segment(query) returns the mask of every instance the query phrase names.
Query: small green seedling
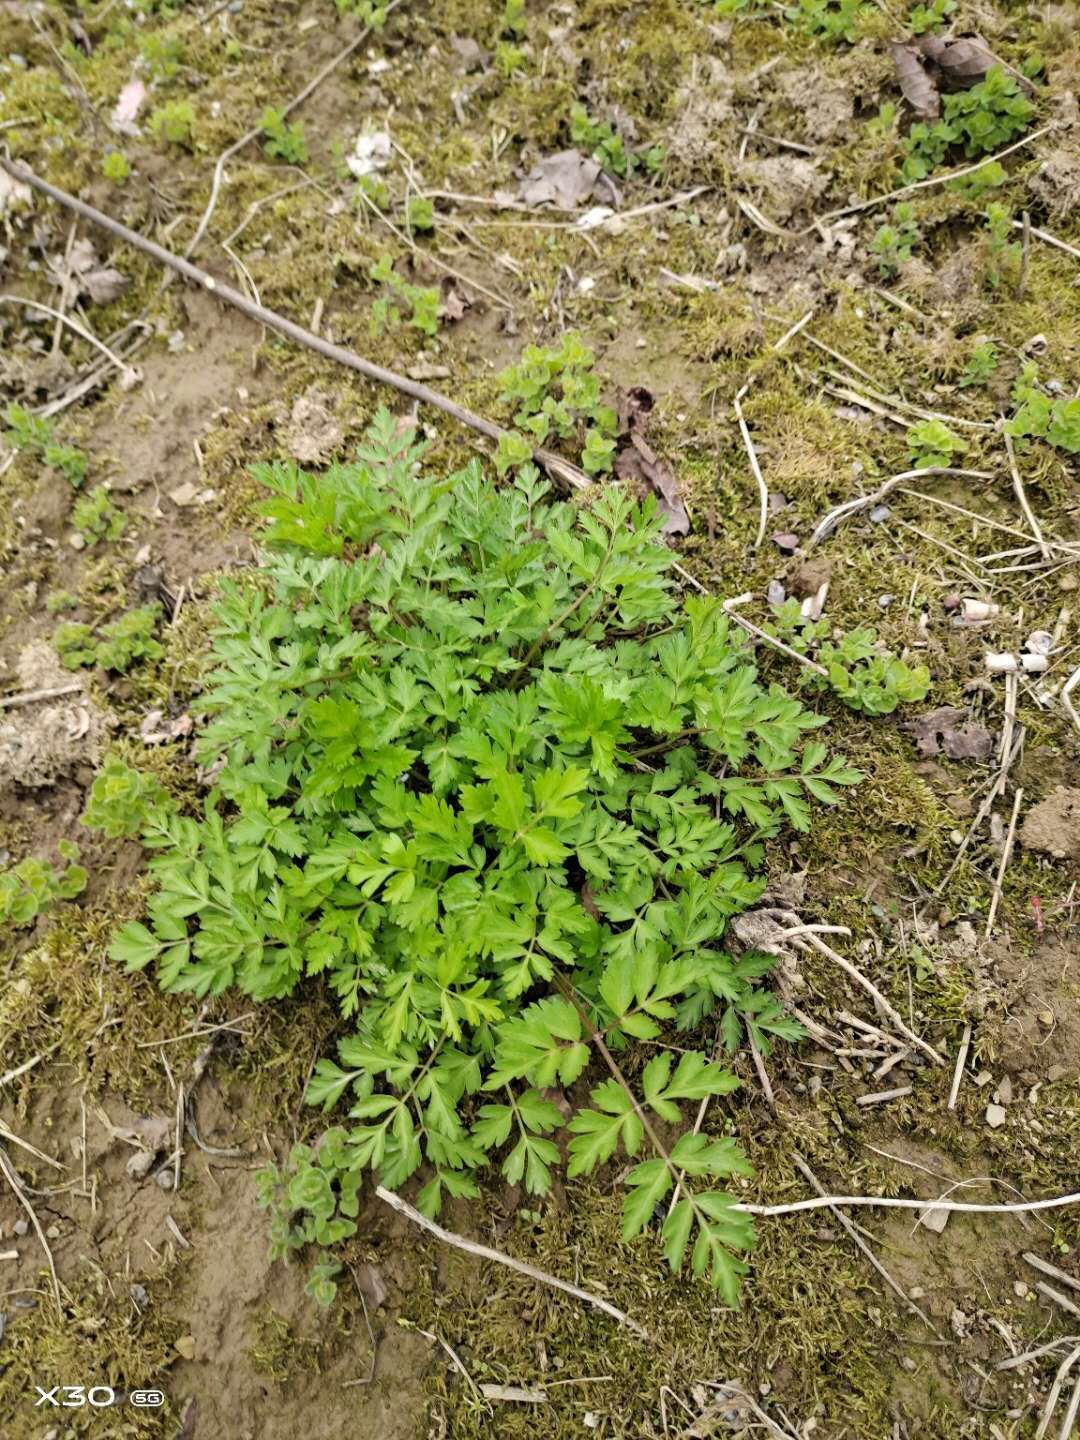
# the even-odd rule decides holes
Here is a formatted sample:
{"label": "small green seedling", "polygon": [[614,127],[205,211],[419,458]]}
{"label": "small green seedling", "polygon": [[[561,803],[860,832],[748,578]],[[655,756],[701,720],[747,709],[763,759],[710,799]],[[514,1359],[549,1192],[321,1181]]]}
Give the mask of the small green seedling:
{"label": "small green seedling", "polygon": [[945,159],[951,147],[961,147],[964,155],[970,158],[993,152],[1025,132],[1035,113],[1035,107],[1021,91],[1017,80],[998,64],[988,71],[984,80],[970,89],[943,95],[942,118],[932,124],[920,123],[912,126],[906,142],[906,157],[901,172],[904,183],[917,182],[929,176]]}
{"label": "small green seedling", "polygon": [[121,151],[111,150],[104,155],[102,162],[102,173],[105,178],[115,185],[122,185],[129,177],[131,173],[131,166],[125,155]]}
{"label": "small green seedling", "polygon": [[1005,206],[997,203],[991,203],[986,210],[987,229],[984,243],[987,260],[985,280],[989,287],[996,290],[1007,276],[1018,279],[1022,261],[1022,244],[1013,238],[1016,233],[1013,227],[1011,214]]}
{"label": "small green seedling", "polygon": [[97,485],[77,501],[72,512],[73,525],[84,538],[88,546],[92,547],[102,541],[112,541],[118,539],[127,527],[128,519],[124,512],[112,502],[107,488],[102,485]]}
{"label": "small green seedling", "polygon": [[873,13],[873,7],[862,0],[798,0],[797,4],[789,7],[784,12],[786,18],[797,31],[834,44],[844,42],[851,44],[857,39],[860,25],[866,16]]}
{"label": "small green seedling", "polygon": [[384,255],[369,269],[369,277],[382,286],[382,292],[373,302],[369,323],[371,335],[377,335],[404,322],[430,336],[437,335],[440,311],[440,293],[437,288],[415,286],[395,272],[392,256]]}
{"label": "small green seedling", "polygon": [[186,148],[192,148],[192,129],[195,119],[194,106],[188,101],[171,100],[154,110],[149,119],[149,130],[157,139]]}
{"label": "small green seedling", "polygon": [[26,407],[13,403],[6,407],[4,417],[9,428],[4,437],[7,443],[16,450],[37,453],[48,467],[59,470],[74,488],[80,488],[87,473],[88,459],[85,453],[74,446],[55,441],[53,421],[34,415]]}
{"label": "small green seedling", "polygon": [[877,258],[881,278],[891,278],[897,274],[900,268],[911,256],[921,237],[919,229],[914,217],[914,208],[909,202],[895,206],[891,223],[882,224],[876,232],[870,246],[871,251]]}
{"label": "small green seedling", "polygon": [[930,4],[918,3],[912,8],[907,19],[907,27],[911,34],[920,35],[929,31],[937,31],[956,10],[956,0],[931,0]]}
{"label": "small green seedling", "polygon": [[435,215],[433,203],[430,199],[422,196],[410,196],[405,205],[405,216],[406,228],[413,231],[432,232],[435,227]]}
{"label": "small green seedling", "polygon": [[996,347],[992,341],[985,341],[976,345],[958,382],[960,388],[968,388],[979,385],[985,385],[995,373],[999,359]]}
{"label": "small green seedling", "polygon": [[1070,454],[1080,454],[1080,397],[1069,398],[1061,394],[1052,399],[1040,388],[1036,365],[1028,361],[1013,387],[1013,401],[1017,408],[1013,418],[1005,424],[1009,434],[1022,442],[1034,438],[1042,439]]}
{"label": "small green seedling", "polygon": [[259,125],[263,134],[265,154],[273,158],[279,158],[292,165],[302,166],[307,163],[309,156],[303,128],[300,123],[288,124],[284,112],[268,106],[264,111]]}
{"label": "small green seedling", "polygon": [[165,652],[154,636],[161,617],[161,606],[156,603],[134,609],[99,631],[94,626],[72,622],[60,624],[53,634],[53,645],[64,667],[72,670],[94,665],[123,674],[138,660],[159,658]]}
{"label": "small green seedling", "polygon": [[921,422],[907,430],[907,442],[913,467],[919,469],[951,466],[954,462],[954,456],[966,453],[968,444],[946,426],[941,420],[932,419]]}
{"label": "small green seedling", "polygon": [[56,901],[73,899],[84,890],[88,877],[85,868],[75,863],[79,857],[78,846],[62,838],[57,844],[57,849],[66,866],[58,872],[50,862],[30,856],[8,869],[0,871],[0,923],[18,927],[28,927]]}
{"label": "small green seedling", "polygon": [[[613,409],[600,403],[600,382],[593,369],[594,356],[576,332],[568,332],[557,347],[528,346],[517,364],[506,369],[500,377],[503,401],[517,403],[514,423],[529,436],[529,450],[555,436],[563,440],[578,439],[582,446],[582,464],[593,475],[612,469],[617,418]],[[496,461],[502,471],[515,462],[510,453],[520,454],[522,446],[513,447],[505,438]]]}

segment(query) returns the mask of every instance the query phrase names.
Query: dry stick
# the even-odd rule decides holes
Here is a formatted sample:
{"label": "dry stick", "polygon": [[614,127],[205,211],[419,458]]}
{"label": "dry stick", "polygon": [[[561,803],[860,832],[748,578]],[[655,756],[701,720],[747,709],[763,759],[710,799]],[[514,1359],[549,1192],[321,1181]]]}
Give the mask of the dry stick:
{"label": "dry stick", "polygon": [[398,1195],[379,1185],[374,1193],[386,1204],[447,1244],[480,1258],[505,1266],[541,1283],[563,1291],[599,1309],[644,1338],[649,1338],[645,1329],[619,1309],[600,1297],[529,1264],[482,1244],[447,1230],[422,1214]]}
{"label": "dry stick", "polygon": [[[26,167],[0,156],[0,169],[147,254],[235,308],[258,323],[274,329],[328,359],[436,409],[497,442],[506,432],[502,427],[462,407],[439,392],[378,365],[345,348],[328,342],[301,326],[251,300],[183,258],[167,250],[67,192],[51,185]],[[591,484],[584,472],[550,451],[538,447],[532,457],[552,475],[579,489]]]}
{"label": "dry stick", "polygon": [[988,939],[992,932],[997,911],[1002,895],[1003,878],[1011,855],[1023,792],[1023,787],[1018,787],[1015,796],[1008,830],[1003,848],[983,938]]}
{"label": "dry stick", "polygon": [[[1037,227],[1029,227],[1029,233],[1044,242],[1069,254],[1080,261],[1080,249],[1073,246],[1063,241],[1046,231]],[[1025,226],[1023,221],[1013,220],[1013,227],[1023,230]]]}
{"label": "dry stick", "polygon": [[775,1109],[775,1098],[767,1072],[758,1046],[754,1038],[751,1028],[747,1026],[747,1036],[752,1057],[767,1103],[771,1109]]}
{"label": "dry stick", "polygon": [[819,523],[807,543],[808,551],[824,539],[843,521],[865,509],[877,505],[895,489],[909,480],[949,475],[967,478],[994,479],[993,472],[947,467],[927,467],[920,470],[909,470],[890,477],[868,496],[857,497],[838,506],[828,513]]}
{"label": "dry stick", "polygon": [[83,687],[82,682],[74,682],[62,686],[43,688],[0,698],[0,709],[17,707],[37,702],[61,697],[82,691]]}
{"label": "dry stick", "polygon": [[6,1179],[17,1199],[30,1218],[47,1259],[54,1293],[58,1308],[62,1308],[62,1300],[59,1282],[51,1249],[32,1205],[27,1197],[14,1168],[2,1146],[0,1146],[0,1171]]}
{"label": "dry stick", "polygon": [[793,943],[803,945],[807,942],[836,963],[873,998],[881,1013],[885,1014],[904,1037],[919,1048],[939,1066],[945,1063],[936,1050],[909,1028],[902,1018],[880,990],[848,960],[823,942],[817,934],[808,931],[805,936],[805,942],[801,937]]}
{"label": "dry stick", "polygon": [[845,1229],[856,1245],[893,1291],[927,1326],[935,1335],[939,1333],[931,1320],[908,1295],[880,1261],[862,1237],[855,1225],[838,1209],[829,1202],[824,1190],[807,1163],[798,1153],[793,1153],[794,1164],[828,1205],[841,1225]]}
{"label": "dry stick", "polygon": [[1078,1377],[1074,1385],[1068,1408],[1059,1431],[1058,1440],[1068,1440],[1075,1433],[1074,1426],[1080,1407],[1080,1377]]}
{"label": "dry stick", "polygon": [[46,1050],[32,1057],[21,1065],[0,1075],[0,1087],[6,1084],[32,1069],[59,1047],[59,1040]]}
{"label": "dry stick", "polygon": [[1035,1440],[1043,1440],[1048,1430],[1061,1391],[1069,1374],[1080,1354],[1080,1347],[1077,1347],[1063,1360],[1057,1371],[1047,1399],[1039,1425],[1035,1433]]}
{"label": "dry stick", "polygon": [[1075,1290],[1080,1291],[1080,1280],[1062,1270],[1038,1256],[1032,1252],[1023,1252],[1022,1257],[1027,1263],[1045,1275],[1065,1284]]}
{"label": "dry stick", "polygon": [[755,449],[742,411],[741,398],[749,386],[744,386],[735,396],[733,404],[740,432],[759,491],[760,508],[758,532],[753,546],[755,550],[759,548],[764,538],[767,523],[769,495],[767,486],[762,474]]}
{"label": "dry stick", "polygon": [[1007,453],[1014,491],[1031,531],[1044,559],[1048,561],[1052,559],[1052,552],[1044,537],[1042,530],[1028,502],[1017,464],[1012,438],[1003,424],[1002,432]]}
{"label": "dry stick", "polygon": [[[184,253],[184,258],[188,259],[194,253],[205,234],[216,206],[226,163],[262,133],[261,123],[243,135],[219,155],[214,169],[209,200],[195,232]],[[326,64],[298,94],[279,111],[283,118],[287,116],[312,94],[326,78],[357,50],[372,34],[371,27],[365,27],[356,38]],[[392,0],[384,13],[389,14],[402,0]]]}
{"label": "dry stick", "polygon": [[957,1102],[962,1077],[969,1051],[972,1034],[972,1027],[969,1021],[964,1028],[958,1053],[947,1104],[947,1110],[953,1110]]}
{"label": "dry stick", "polygon": [[[741,628],[812,670],[827,678],[829,673],[825,667],[793,649],[740,615],[733,607],[753,599],[749,592],[722,602],[722,608]],[[681,569],[676,564],[675,569]]]}
{"label": "dry stick", "polygon": [[962,858],[978,828],[990,812],[999,793],[1003,791],[1008,770],[1019,754],[1023,744],[1026,729],[1021,725],[1010,752],[994,780],[989,793],[980,806],[944,877],[935,888],[933,892],[935,896],[942,894],[959,865]]}
{"label": "dry stick", "polygon": [[814,316],[815,311],[813,308],[808,311],[785,332],[772,346],[773,352],[778,352],[783,349],[786,344],[804,328]]}
{"label": "dry stick", "polygon": [[1060,692],[1060,698],[1066,710],[1076,727],[1080,730],[1080,716],[1071,701],[1071,693],[1080,683],[1080,666],[1071,675]]}
{"label": "dry stick", "polygon": [[1037,1292],[1073,1316],[1080,1318],[1080,1308],[1071,1299],[1044,1282],[1038,1282],[1035,1287]]}
{"label": "dry stick", "polygon": [[[99,351],[105,356],[126,376],[134,376],[135,372],[108,347],[77,322],[54,308],[21,296],[5,293],[0,295],[0,301],[22,306],[39,311],[52,317]],[[0,164],[9,169],[9,173],[16,174],[16,170],[1,156]],[[27,183],[32,183],[27,172],[26,176],[16,176]]]}
{"label": "dry stick", "polygon": [[1029,145],[1057,128],[1054,122],[1028,135],[1004,149],[973,164],[905,186],[891,192],[823,214],[812,224],[797,232],[785,232],[794,235],[804,235],[810,233],[820,224],[881,205],[913,192],[940,185],[976,172],[994,161],[999,161],[1019,149]]}
{"label": "dry stick", "polygon": [[775,1217],[832,1207],[866,1207],[923,1210],[930,1208],[958,1213],[1023,1214],[1080,1205],[1080,1192],[1047,1199],[1038,1201],[990,1203],[959,1202],[942,1199],[911,1199],[899,1197],[867,1196],[828,1196],[772,1205],[746,1202],[736,1203],[732,1208],[737,1211],[760,1217]]}

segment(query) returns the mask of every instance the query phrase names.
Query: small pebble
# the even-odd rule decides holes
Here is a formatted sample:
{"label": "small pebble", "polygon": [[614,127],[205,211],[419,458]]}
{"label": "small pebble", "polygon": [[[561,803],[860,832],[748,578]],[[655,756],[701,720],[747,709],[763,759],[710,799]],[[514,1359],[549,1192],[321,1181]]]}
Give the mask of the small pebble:
{"label": "small pebble", "polygon": [[992,1128],[998,1128],[1005,1123],[1007,1116],[1007,1112],[1003,1106],[994,1104],[990,1104],[987,1108],[985,1114],[986,1123]]}
{"label": "small pebble", "polygon": [[149,1296],[148,1292],[144,1286],[138,1283],[134,1283],[129,1288],[129,1296],[135,1304],[140,1310],[145,1310],[149,1303]]}
{"label": "small pebble", "polygon": [[68,537],[68,545],[73,549],[77,551],[82,551],[86,546],[86,541],[83,535],[78,532],[73,532]]}
{"label": "small pebble", "polygon": [[901,1358],[901,1365],[903,1369],[909,1373],[914,1372],[916,1368],[916,1363],[911,1357],[905,1356]]}
{"label": "small pebble", "polygon": [[1016,1296],[1021,1299],[1026,1298],[1029,1293],[1029,1287],[1021,1280],[1016,1280],[1013,1284],[1013,1291]]}
{"label": "small pebble", "polygon": [[174,1183],[174,1177],[172,1172],[167,1170],[162,1170],[157,1173],[155,1177],[156,1184],[163,1190],[172,1190]]}
{"label": "small pebble", "polygon": [[895,599],[895,595],[890,593],[886,593],[878,597],[877,602],[879,608],[885,610],[889,608]]}
{"label": "small pebble", "polygon": [[1000,1083],[997,1090],[995,1098],[1002,1105],[1008,1106],[1013,1101],[1013,1088],[1010,1076],[1005,1076]]}
{"label": "small pebble", "polygon": [[869,520],[874,523],[881,523],[890,518],[892,513],[889,505],[881,504],[873,508],[869,514]]}
{"label": "small pebble", "polygon": [[766,592],[766,599],[770,605],[778,605],[783,603],[786,598],[786,590],[784,584],[779,580],[775,579],[769,582]]}
{"label": "small pebble", "polygon": [[28,1233],[29,1227],[29,1222],[24,1218],[19,1217],[13,1224],[13,1231],[16,1236],[24,1236]]}

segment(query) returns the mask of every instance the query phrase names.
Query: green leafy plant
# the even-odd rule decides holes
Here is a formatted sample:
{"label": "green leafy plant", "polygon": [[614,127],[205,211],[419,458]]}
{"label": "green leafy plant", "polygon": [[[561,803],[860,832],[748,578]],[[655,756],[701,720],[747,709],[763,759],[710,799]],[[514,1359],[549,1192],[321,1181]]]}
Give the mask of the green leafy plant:
{"label": "green leafy plant", "polygon": [[421,196],[410,196],[406,202],[405,209],[405,221],[408,229],[423,232],[432,232],[435,227],[435,215],[433,202],[428,198]]}
{"label": "green leafy plant", "polygon": [[999,360],[997,349],[992,341],[987,340],[980,343],[974,347],[958,383],[961,388],[968,388],[978,385],[985,385],[995,373]]}
{"label": "green leafy plant", "polygon": [[999,161],[990,160],[971,173],[950,181],[947,188],[973,202],[978,202],[988,193],[1007,183],[1009,176]]}
{"label": "green leafy plant", "polygon": [[1071,454],[1080,454],[1080,397],[1069,398],[1058,396],[1052,399],[1039,386],[1037,368],[1033,362],[1027,362],[1024,366],[1013,387],[1013,401],[1017,408],[1014,415],[1004,426],[1010,435],[1022,441],[1033,438],[1039,438]]}
{"label": "green leafy plant", "polygon": [[510,79],[513,75],[526,69],[528,61],[528,56],[525,49],[506,40],[500,40],[496,45],[493,55],[493,65],[497,72],[505,79]]}
{"label": "green leafy plant", "polygon": [[47,466],[60,471],[74,488],[78,488],[84,480],[88,466],[88,456],[76,447],[55,440],[53,422],[47,418],[36,416],[24,406],[12,402],[5,408],[4,417],[8,427],[4,438],[8,445],[17,450],[36,453]]}
{"label": "green leafy plant", "polygon": [[587,149],[595,161],[613,174],[622,177],[627,177],[634,165],[634,157],[626,148],[622,135],[609,122],[596,120],[590,116],[584,104],[575,101],[570,110],[570,129],[572,142]]}
{"label": "green leafy plant", "polygon": [[825,675],[806,669],[799,674],[802,687],[816,691],[832,690],[850,709],[872,715],[892,713],[899,704],[923,700],[930,689],[930,675],[926,666],[912,667],[880,646],[874,628],[858,628],[837,639],[832,636],[830,623],[824,619],[816,621],[802,615],[798,600],[790,599],[774,607],[772,631],[800,653],[816,660],[827,671]]}
{"label": "green leafy plant", "polygon": [[958,145],[969,159],[994,151],[1025,132],[1035,112],[1035,106],[1021,92],[1017,80],[997,64],[988,71],[984,80],[967,90],[942,96],[942,118],[932,124],[918,123],[911,128],[906,143],[906,157],[901,171],[903,182],[910,183],[925,179],[945,159],[950,148]]}
{"label": "green leafy plant", "polygon": [[987,261],[985,280],[990,289],[997,289],[1007,274],[1018,278],[1022,259],[1022,247],[1019,241],[1013,239],[1014,233],[1011,213],[1003,204],[991,203],[986,210],[987,228],[984,242]]}
{"label": "green leafy plant", "polygon": [[175,78],[184,60],[184,46],[180,37],[161,31],[150,31],[139,40],[139,48],[148,72],[158,81],[166,81]]}
{"label": "green leafy plant", "polygon": [[188,101],[169,100],[163,105],[155,109],[149,119],[149,131],[157,138],[176,145],[191,148],[192,130],[195,118],[194,106]]}
{"label": "green leafy plant", "polygon": [[526,17],[524,0],[505,0],[501,21],[501,31],[516,39],[524,38],[526,34]]}
{"label": "green leafy plant", "polygon": [[[649,1058],[633,1087],[615,1058],[632,1042],[649,1042],[717,1015],[729,1051],[750,1031],[764,1042],[801,1033],[762,986],[771,959],[725,949],[726,922],[762,894],[762,838],[810,824],[810,803],[833,804],[859,776],[808,734],[824,723],[777,684],[763,682],[743,636],[714,598],[674,599],[658,508],[609,485],[591,506],[553,501],[531,465],[499,487],[475,463],[451,477],[423,473],[420,449],[380,411],[356,462],[311,477],[287,461],[255,467],[271,494],[262,575],[222,581],[196,752],[216,777],[199,819],[138,790],[114,765],[111,800],[92,793],[90,813],[139,826],[156,886],[146,917],[119,930],[110,954],[133,971],[154,965],[165,990],[205,997],[234,989],[269,1002],[317,979],[331,990],[352,1030],[316,1067],[306,1095],[312,1105],[349,1107],[341,1132],[265,1180],[264,1194],[277,1202],[278,1246],[346,1233],[361,1173],[396,1188],[424,1170],[418,1205],[436,1214],[444,1194],[475,1195],[478,1172],[493,1164],[542,1195],[564,1153],[552,1137],[565,1128],[568,1179],[625,1156],[624,1237],[638,1235],[685,1175],[660,1239],[672,1270],[688,1262],[733,1303],[754,1230],[722,1182],[750,1171],[735,1141],[689,1128],[700,1100],[730,1093],[737,1080],[684,1035],[678,1062],[666,1048]],[[568,1124],[546,1090],[561,1086],[572,1112]],[[573,1093],[591,1063],[603,1072]]]}
{"label": "green leafy plant", "polygon": [[67,865],[58,872],[50,862],[29,856],[8,869],[0,870],[0,923],[18,927],[27,927],[56,901],[73,899],[84,890],[88,878],[86,869],[75,863],[79,857],[78,846],[62,838],[57,844],[57,850]]}
{"label": "green leafy plant", "polygon": [[82,534],[88,546],[92,547],[101,541],[117,540],[126,528],[128,520],[124,512],[112,503],[108,490],[105,486],[97,485],[75,503],[72,514],[73,523],[77,531]]}
{"label": "green leafy plant", "polygon": [[309,156],[302,123],[288,124],[283,110],[268,107],[264,110],[260,123],[261,131],[264,137],[263,147],[266,154],[273,158],[279,158],[292,165],[302,166],[307,163]]}
{"label": "green leafy plant", "polygon": [[871,252],[877,257],[880,273],[883,278],[890,278],[898,273],[900,266],[910,258],[921,237],[919,229],[914,217],[914,208],[909,202],[895,206],[891,223],[882,224],[876,232],[870,244]]}
{"label": "green leafy plant", "polygon": [[355,14],[363,26],[377,33],[383,29],[388,11],[387,0],[334,0],[340,13]]}
{"label": "green leafy plant", "polygon": [[94,778],[81,823],[112,838],[132,836],[139,831],[153,811],[166,809],[169,804],[168,794],[154,776],[127,766],[118,756],[110,755]]}
{"label": "green leafy plant", "polygon": [[907,27],[912,35],[918,35],[940,28],[956,9],[956,0],[930,0],[929,4],[920,3],[913,6],[907,18]]}
{"label": "green leafy plant", "polygon": [[46,610],[51,614],[55,614],[65,610],[75,609],[79,603],[77,597],[69,591],[63,590],[57,590],[49,593],[45,599]]}
{"label": "green leafy plant", "polygon": [[505,435],[500,441],[495,461],[501,472],[528,459],[536,445],[543,445],[551,436],[581,441],[583,465],[591,475],[612,469],[617,418],[614,410],[600,403],[600,385],[594,370],[594,357],[577,332],[567,332],[557,347],[527,346],[518,364],[508,367],[500,377],[503,402],[517,404],[513,422],[530,437],[527,445],[515,437]]}
{"label": "green leafy plant", "polygon": [[854,43],[862,20],[873,11],[873,7],[860,0],[800,0],[783,12],[786,18],[796,31],[833,43]]}
{"label": "green leafy plant", "polygon": [[[359,1203],[358,1194],[364,1171],[351,1165],[347,1131],[338,1125],[325,1131],[315,1147],[294,1144],[284,1168],[271,1164],[256,1174],[257,1203],[270,1214],[270,1258],[289,1262],[294,1253],[313,1243],[327,1248],[355,1234]],[[305,1289],[323,1307],[331,1304],[338,1290],[334,1278],[342,1267],[336,1262],[324,1260],[314,1266]]]}
{"label": "green leafy plant", "polygon": [[953,465],[953,456],[967,452],[968,445],[941,421],[932,419],[919,422],[907,431],[907,442],[912,465],[918,469]]}
{"label": "green leafy plant", "polygon": [[430,336],[437,335],[440,309],[440,293],[437,288],[415,286],[396,273],[392,256],[384,255],[369,269],[369,277],[383,287],[382,292],[373,302],[369,322],[372,335],[378,335],[387,329],[399,326],[403,321]]}
{"label": "green leafy plant", "polygon": [[122,185],[129,177],[131,173],[131,166],[125,155],[121,152],[116,150],[108,150],[102,158],[102,173],[105,178],[115,185]]}
{"label": "green leafy plant", "polygon": [[165,652],[154,636],[161,614],[161,605],[154,603],[128,612],[118,620],[98,631],[93,625],[70,622],[59,625],[53,635],[53,643],[62,664],[69,669],[95,665],[121,673],[125,672],[138,660],[159,658]]}

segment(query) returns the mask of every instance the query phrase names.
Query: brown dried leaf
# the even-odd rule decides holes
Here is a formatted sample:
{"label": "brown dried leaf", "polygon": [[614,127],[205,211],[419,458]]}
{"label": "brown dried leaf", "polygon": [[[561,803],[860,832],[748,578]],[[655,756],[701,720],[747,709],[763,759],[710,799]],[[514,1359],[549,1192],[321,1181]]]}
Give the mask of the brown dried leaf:
{"label": "brown dried leaf", "polygon": [[940,99],[936,85],[925,69],[918,52],[910,42],[890,41],[889,47],[902,93],[916,115],[925,119],[936,119],[940,112]]}
{"label": "brown dried leaf", "polygon": [[658,458],[639,432],[631,432],[629,443],[620,452],[615,461],[615,472],[622,478],[635,481],[644,488],[651,489],[657,496],[660,508],[665,517],[664,533],[668,535],[688,534],[690,529],[689,517],[682,500],[677,480],[669,463]]}
{"label": "brown dried leaf", "polygon": [[377,1310],[386,1302],[388,1291],[378,1267],[368,1261],[357,1265],[354,1269],[355,1281],[370,1309]]}
{"label": "brown dried leaf", "polygon": [[964,710],[953,707],[940,707],[921,716],[905,725],[906,729],[915,736],[919,754],[925,758],[944,753],[946,757],[955,760],[989,758],[993,748],[993,738],[990,731],[970,719]]}
{"label": "brown dried leaf", "polygon": [[992,66],[999,65],[1016,79],[1023,90],[1030,95],[1034,93],[1034,87],[1026,77],[996,55],[982,38],[977,36],[958,39],[947,39],[931,34],[925,34],[915,42],[918,51],[937,67],[943,80],[948,81],[945,89],[965,89],[981,81]]}
{"label": "brown dried leaf", "polygon": [[590,197],[602,169],[598,163],[574,150],[567,150],[544,158],[537,163],[521,183],[518,197],[528,205],[554,204],[562,209],[575,209],[584,200]]}
{"label": "brown dried leaf", "polygon": [[119,298],[129,287],[130,280],[114,268],[98,268],[85,272],[78,277],[81,288],[95,304],[109,304]]}
{"label": "brown dried leaf", "polygon": [[442,283],[441,316],[452,323],[461,319],[472,302],[464,291],[451,279],[447,276]]}
{"label": "brown dried leaf", "polygon": [[617,393],[616,406],[620,432],[644,433],[647,420],[654,407],[655,401],[653,394],[645,386],[635,385],[626,390],[619,389]]}

